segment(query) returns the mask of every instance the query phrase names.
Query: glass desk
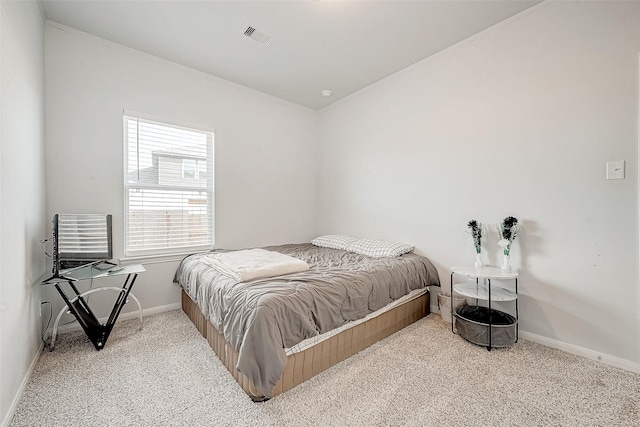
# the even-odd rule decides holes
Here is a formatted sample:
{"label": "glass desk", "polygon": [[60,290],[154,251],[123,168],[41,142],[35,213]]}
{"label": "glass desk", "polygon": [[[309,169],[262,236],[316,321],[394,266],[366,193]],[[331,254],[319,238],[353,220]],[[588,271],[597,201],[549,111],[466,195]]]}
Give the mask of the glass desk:
{"label": "glass desk", "polygon": [[[54,348],[60,320],[65,313],[72,313],[96,349],[101,350],[104,346],[123,307],[131,296],[138,306],[140,322],[142,328],[142,310],[139,301],[131,291],[139,273],[146,271],[142,264],[131,264],[129,265],[114,265],[104,268],[99,268],[92,265],[61,271],[59,277],[50,277],[41,281],[41,285],[54,285],[67,306],[59,312],[53,327],[51,339],[47,346],[51,352]],[[101,324],[87,303],[85,297],[93,293],[104,291],[114,291],[119,293],[106,323]],[[81,280],[88,280],[105,278],[114,276],[126,276],[122,287],[99,287],[80,293],[74,283]]]}

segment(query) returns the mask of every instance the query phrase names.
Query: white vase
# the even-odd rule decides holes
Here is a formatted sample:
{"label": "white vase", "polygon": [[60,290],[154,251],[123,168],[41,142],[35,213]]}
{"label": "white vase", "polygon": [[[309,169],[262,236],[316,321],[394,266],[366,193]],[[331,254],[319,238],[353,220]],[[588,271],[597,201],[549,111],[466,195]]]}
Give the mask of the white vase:
{"label": "white vase", "polygon": [[507,272],[511,271],[510,260],[510,256],[508,255],[503,255],[503,263],[501,269],[502,271],[506,271]]}
{"label": "white vase", "polygon": [[481,258],[481,253],[476,253],[476,255],[475,268],[478,269],[482,267],[483,265]]}

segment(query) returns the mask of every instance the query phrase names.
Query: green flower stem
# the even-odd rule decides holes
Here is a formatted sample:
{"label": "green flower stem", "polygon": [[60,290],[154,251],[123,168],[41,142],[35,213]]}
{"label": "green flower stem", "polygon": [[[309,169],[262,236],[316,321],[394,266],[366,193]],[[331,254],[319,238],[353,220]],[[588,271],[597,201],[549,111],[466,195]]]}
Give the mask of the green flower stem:
{"label": "green flower stem", "polygon": [[509,242],[509,244],[505,247],[504,252],[503,250],[504,255],[509,256],[510,254],[511,242]]}

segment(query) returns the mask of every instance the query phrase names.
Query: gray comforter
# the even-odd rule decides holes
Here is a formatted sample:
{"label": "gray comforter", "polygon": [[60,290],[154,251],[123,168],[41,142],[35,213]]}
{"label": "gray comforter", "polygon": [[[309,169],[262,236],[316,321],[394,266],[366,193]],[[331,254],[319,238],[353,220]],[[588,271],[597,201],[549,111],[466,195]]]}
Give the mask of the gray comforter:
{"label": "gray comforter", "polygon": [[305,260],[311,266],[308,271],[238,283],[199,261],[204,254],[194,254],[184,259],[176,271],[175,280],[199,306],[206,317],[239,353],[237,368],[247,376],[261,393],[268,397],[279,380],[286,365],[287,360],[284,349],[292,346],[305,339],[324,333],[351,321],[359,319],[416,289],[439,284],[437,270],[427,258],[412,253],[396,258],[372,258],[341,250],[318,247],[311,244],[293,244],[263,248]]}

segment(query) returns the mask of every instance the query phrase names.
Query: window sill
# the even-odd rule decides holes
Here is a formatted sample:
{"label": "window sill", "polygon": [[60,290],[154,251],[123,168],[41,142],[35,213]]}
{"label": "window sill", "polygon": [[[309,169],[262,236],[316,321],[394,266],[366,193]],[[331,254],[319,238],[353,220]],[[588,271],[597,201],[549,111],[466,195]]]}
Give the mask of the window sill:
{"label": "window sill", "polygon": [[194,253],[201,252],[206,252],[206,250],[193,250],[193,251],[177,253],[167,254],[145,255],[141,255],[127,256],[119,258],[119,263],[125,264],[128,263],[134,263],[149,264],[171,262],[182,261],[185,257]]}

